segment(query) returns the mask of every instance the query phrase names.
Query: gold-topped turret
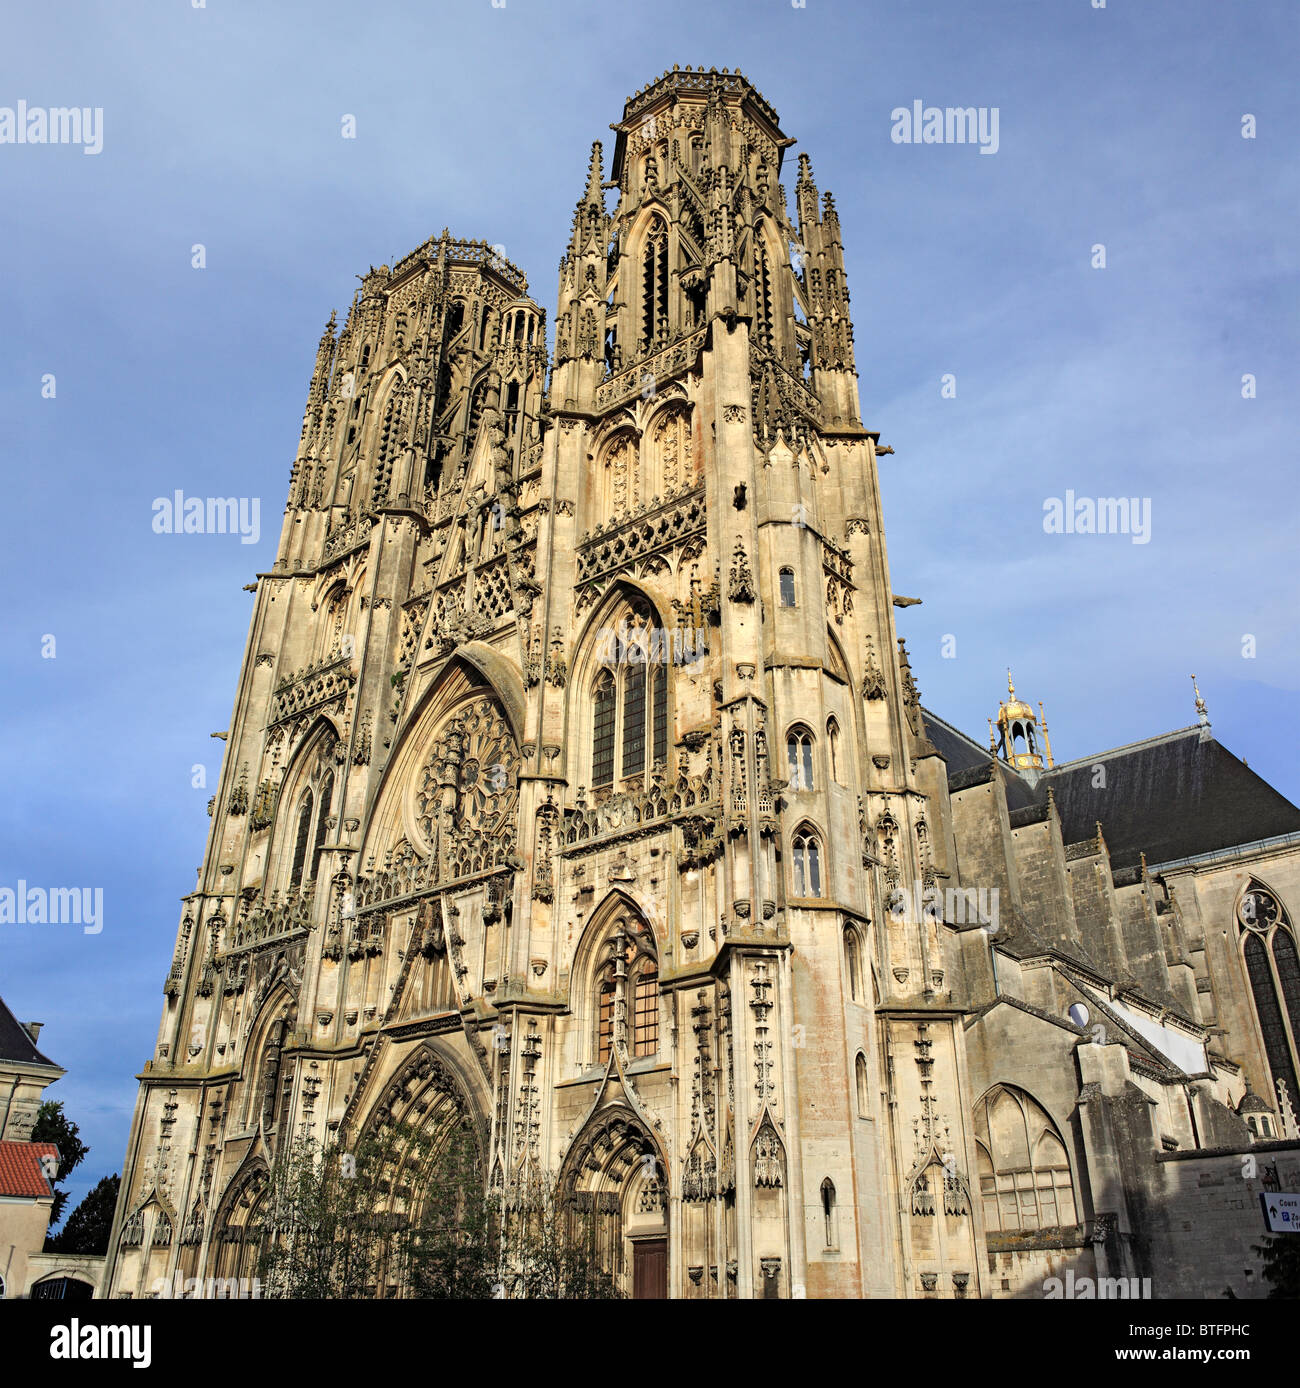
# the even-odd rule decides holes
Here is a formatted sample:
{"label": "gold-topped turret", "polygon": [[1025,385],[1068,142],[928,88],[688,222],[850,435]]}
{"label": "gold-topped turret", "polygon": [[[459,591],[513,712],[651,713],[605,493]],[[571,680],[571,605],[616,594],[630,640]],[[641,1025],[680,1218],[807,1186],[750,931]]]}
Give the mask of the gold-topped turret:
{"label": "gold-topped turret", "polygon": [[[1037,717],[1028,704],[1017,698],[1010,669],[1008,669],[1008,699],[1000,702],[996,723],[998,731],[997,754],[1020,771],[1038,772],[1053,765],[1051,750],[1043,708],[1041,701]],[[1040,732],[1042,741],[1040,752]]]}
{"label": "gold-topped turret", "polygon": [[1033,720],[1034,716],[1031,707],[1015,698],[1015,689],[1010,670],[1008,668],[1008,689],[1009,699],[1001,704],[998,722],[1000,727],[1005,727],[1008,721],[1019,719]]}

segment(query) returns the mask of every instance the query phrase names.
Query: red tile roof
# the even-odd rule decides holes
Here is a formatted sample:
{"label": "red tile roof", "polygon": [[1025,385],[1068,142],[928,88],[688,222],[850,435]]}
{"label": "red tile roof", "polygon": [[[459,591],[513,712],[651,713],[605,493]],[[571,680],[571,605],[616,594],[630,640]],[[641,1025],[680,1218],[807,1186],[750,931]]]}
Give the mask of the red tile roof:
{"label": "red tile roof", "polygon": [[23,1142],[6,1140],[0,1142],[0,1196],[23,1197],[48,1197],[52,1195],[52,1186],[43,1172],[40,1159],[44,1156],[52,1156],[58,1161],[58,1150],[55,1144],[47,1142]]}

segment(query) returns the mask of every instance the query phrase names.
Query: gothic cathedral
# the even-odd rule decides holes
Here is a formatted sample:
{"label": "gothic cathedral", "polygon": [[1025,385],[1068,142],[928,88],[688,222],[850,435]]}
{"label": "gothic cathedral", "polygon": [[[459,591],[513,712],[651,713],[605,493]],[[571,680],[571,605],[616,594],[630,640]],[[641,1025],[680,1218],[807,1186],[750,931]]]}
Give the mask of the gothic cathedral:
{"label": "gothic cathedral", "polygon": [[[1276,872],[1266,882],[1259,854],[1221,866],[1223,900],[1204,896],[1214,875],[1154,871],[1164,820],[1113,812],[1041,751],[1042,721],[1012,695],[1001,711],[1002,749],[974,741],[923,709],[894,618],[878,477],[879,435],[862,421],[839,218],[801,155],[788,204],[778,114],[739,72],[669,71],[626,103],[609,164],[596,143],[560,270],[553,350],[524,276],[485,244],[443,234],[366,275],[340,331],[333,318],[319,344],[274,568],[260,575],[200,880],[184,903],[156,1049],[142,1076],[103,1292],[140,1298],[161,1278],[252,1275],[271,1162],[294,1137],[344,1140],[394,1118],[437,1132],[459,1117],[478,1133],[485,1183],[503,1191],[542,1172],[591,1218],[627,1295],[684,1298],[1036,1296],[1053,1276],[1162,1276],[1155,1295],[1198,1294],[1167,1270],[1202,1258],[1179,1242],[1203,1165],[1251,1148],[1294,1161],[1295,1032],[1300,1030],[1288,897],[1300,884],[1288,850],[1300,814],[1249,772]],[[1205,724],[1103,757],[1184,756],[1231,774]],[[1179,842],[1160,861],[1190,860],[1203,848]]]}

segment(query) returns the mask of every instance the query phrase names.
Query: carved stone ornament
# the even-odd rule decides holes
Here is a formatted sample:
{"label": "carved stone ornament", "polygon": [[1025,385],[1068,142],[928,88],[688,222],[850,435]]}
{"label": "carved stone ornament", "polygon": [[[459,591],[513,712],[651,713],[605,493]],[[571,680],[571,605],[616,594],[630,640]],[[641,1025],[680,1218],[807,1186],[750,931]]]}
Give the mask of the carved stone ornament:
{"label": "carved stone ornament", "polygon": [[862,694],[865,699],[872,700],[885,699],[887,690],[883,674],[877,663],[870,635],[866,639],[864,674],[862,685]]}
{"label": "carved stone ornament", "polygon": [[731,568],[728,595],[733,602],[746,603],[754,602],[757,595],[756,588],[741,538],[738,535]]}

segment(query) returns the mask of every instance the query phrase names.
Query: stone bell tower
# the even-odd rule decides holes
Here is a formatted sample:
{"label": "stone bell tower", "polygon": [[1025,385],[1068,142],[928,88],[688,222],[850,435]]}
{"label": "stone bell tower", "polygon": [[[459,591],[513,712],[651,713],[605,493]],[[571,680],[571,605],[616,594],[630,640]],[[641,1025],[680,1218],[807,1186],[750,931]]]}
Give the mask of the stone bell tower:
{"label": "stone bell tower", "polygon": [[492,421],[503,446],[524,451],[540,448],[539,408],[546,368],[544,312],[528,298],[525,277],[483,242],[458,241],[445,230],[394,266],[370,267],[338,334],[333,314],[319,344],[293,474],[276,568],[293,567],[331,535],[335,552],[343,541],[336,537],[359,518],[384,511],[421,511],[428,496],[451,496],[464,479],[485,407],[497,411]]}
{"label": "stone bell tower", "polygon": [[[840,227],[831,193],[819,194],[807,156],[800,157],[791,218],[781,174],[789,139],[766,100],[738,73],[674,70],[633,96],[619,121],[608,183],[595,145],[560,276],[552,408],[559,423],[555,467],[576,514],[557,513],[552,593],[575,595],[565,626],[578,630],[621,581],[662,596],[657,609],[708,627],[706,656],[672,675],[672,735],[680,777],[716,777],[717,814],[686,815],[676,828],[676,872],[660,879],[666,936],[661,986],[677,1012],[678,1063],[693,1076],[691,1106],[677,1121],[684,1178],[670,1246],[671,1282],[686,1295],[706,1295],[720,1259],[731,1266],[740,1296],[893,1293],[913,1257],[913,1235],[950,1296],[978,1287],[958,1079],[960,1038],[937,922],[890,903],[915,900],[947,865],[948,849],[924,792],[943,783],[919,719],[919,697],[894,629],[877,474],[877,435],[862,425]],[[627,789],[570,741],[566,764],[598,816]],[[677,519],[682,494],[704,533],[663,558],[655,542]],[[912,1211],[938,1199],[944,1231]],[[544,711],[542,737],[560,740],[564,728]]]}

